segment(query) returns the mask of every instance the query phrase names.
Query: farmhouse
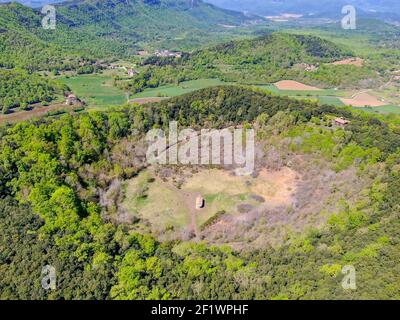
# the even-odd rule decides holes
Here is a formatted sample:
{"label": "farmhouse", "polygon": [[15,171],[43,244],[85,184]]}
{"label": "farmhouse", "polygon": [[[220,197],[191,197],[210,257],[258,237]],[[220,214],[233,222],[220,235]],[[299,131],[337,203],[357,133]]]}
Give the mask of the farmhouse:
{"label": "farmhouse", "polygon": [[78,98],[74,95],[73,94],[69,94],[66,99],[66,100],[65,104],[68,105],[74,105],[79,103],[80,102]]}
{"label": "farmhouse", "polygon": [[337,118],[335,119],[334,120],[334,124],[337,126],[343,127],[349,124],[351,122],[343,118]]}
{"label": "farmhouse", "polygon": [[136,70],[134,69],[129,69],[127,70],[128,76],[132,77],[140,73]]}
{"label": "farmhouse", "polygon": [[196,209],[198,210],[203,209],[205,205],[205,201],[203,197],[202,196],[198,196],[196,199]]}

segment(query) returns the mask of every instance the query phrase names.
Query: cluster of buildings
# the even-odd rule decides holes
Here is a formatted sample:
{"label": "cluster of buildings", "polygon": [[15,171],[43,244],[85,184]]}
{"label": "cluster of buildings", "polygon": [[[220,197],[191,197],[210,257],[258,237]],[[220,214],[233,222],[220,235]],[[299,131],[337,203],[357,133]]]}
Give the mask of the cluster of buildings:
{"label": "cluster of buildings", "polygon": [[132,77],[139,74],[140,72],[137,70],[132,68],[128,68],[124,66],[120,65],[111,65],[107,67],[112,70],[122,70],[126,72],[129,77]]}
{"label": "cluster of buildings", "polygon": [[182,52],[175,52],[167,50],[158,50],[153,54],[158,57],[170,57],[181,58],[182,56]]}

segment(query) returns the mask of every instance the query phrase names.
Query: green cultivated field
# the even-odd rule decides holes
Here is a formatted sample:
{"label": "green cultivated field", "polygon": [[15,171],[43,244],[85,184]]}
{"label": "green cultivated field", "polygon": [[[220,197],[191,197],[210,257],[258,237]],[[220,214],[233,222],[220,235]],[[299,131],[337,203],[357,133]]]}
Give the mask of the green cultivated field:
{"label": "green cultivated field", "polygon": [[[102,108],[110,106],[122,105],[126,103],[126,94],[121,90],[113,85],[113,80],[111,75],[81,75],[73,77],[60,77],[59,80],[70,87],[77,96],[88,104],[90,108]],[[215,86],[224,85],[235,85],[238,83],[228,82],[224,82],[218,79],[199,79],[180,83],[179,85],[175,84],[167,85],[156,88],[147,89],[140,93],[130,96],[130,98],[169,97],[179,96],[193,91]],[[259,85],[255,87],[272,92],[279,95],[299,99],[307,99],[319,101],[321,103],[339,106],[344,105],[339,98],[349,96],[348,92],[341,90],[328,89],[316,91],[286,90],[280,90],[273,84]],[[383,113],[393,113],[400,114],[400,106],[388,105],[390,106],[363,108],[357,108],[368,112]]]}
{"label": "green cultivated field", "polygon": [[179,84],[161,86],[157,88],[147,89],[142,92],[137,94],[132,97],[135,98],[160,97],[173,97],[188,93],[197,90],[205,88],[210,87],[221,85],[231,85],[235,83],[224,82],[218,79],[197,79],[199,80],[186,81]]}
{"label": "green cultivated field", "polygon": [[344,104],[340,101],[339,97],[344,97],[349,94],[342,90],[329,89],[321,90],[315,91],[317,90],[282,90],[278,89],[275,85],[271,84],[269,85],[262,85],[257,87],[274,93],[283,96],[287,96],[292,98],[303,99],[310,99],[318,101],[324,104],[329,104],[337,106],[343,106]]}
{"label": "green cultivated field", "polygon": [[265,89],[277,94],[288,96],[314,96],[312,97],[321,96],[344,97],[346,96],[346,92],[342,90],[329,89],[315,90],[281,90],[277,88],[274,84],[271,84],[267,85],[262,85],[256,86],[262,89]]}
{"label": "green cultivated field", "polygon": [[368,107],[358,108],[356,109],[363,110],[369,112],[379,113],[384,114],[391,113],[396,114],[400,114],[400,106],[392,105],[387,105],[389,106],[375,107]]}
{"label": "green cultivated field", "polygon": [[61,82],[69,86],[72,90],[80,99],[85,101],[90,107],[100,107],[122,105],[126,103],[126,97],[123,91],[113,85],[113,80],[111,76],[101,75],[82,75],[68,78],[66,77],[58,78]]}

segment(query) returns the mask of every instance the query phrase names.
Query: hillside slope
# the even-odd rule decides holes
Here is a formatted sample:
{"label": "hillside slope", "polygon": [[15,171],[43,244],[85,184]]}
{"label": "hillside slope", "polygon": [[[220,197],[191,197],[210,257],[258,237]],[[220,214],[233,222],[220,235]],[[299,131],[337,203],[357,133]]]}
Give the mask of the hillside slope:
{"label": "hillside slope", "polygon": [[[178,1],[164,0],[160,1],[124,0],[90,1],[86,0],[62,2],[56,5],[57,19],[56,30],[44,30],[41,26],[42,15],[39,10],[34,9],[15,3],[0,5],[0,52],[3,63],[22,66],[31,65],[43,70],[45,63],[50,64],[54,61],[66,56],[83,55],[94,57],[115,56],[122,57],[132,54],[138,49],[148,45],[155,47],[162,46],[172,46],[177,43],[184,45],[190,45],[203,37],[213,38],[213,33],[216,37],[227,31],[222,25],[232,25],[239,26],[252,20],[240,13],[217,8],[197,0],[192,7],[187,1]],[[196,34],[192,39],[184,42],[187,34]]]}
{"label": "hillside slope", "polygon": [[[0,230],[1,299],[210,299],[398,299],[400,266],[398,233],[399,227],[400,138],[398,120],[394,117],[383,120],[371,115],[273,96],[237,87],[218,87],[204,90],[148,107],[127,108],[110,112],[94,112],[31,123],[26,122],[8,129],[0,129]],[[177,120],[183,126],[195,124],[200,127],[221,128],[245,123],[254,125],[261,139],[267,139],[302,156],[315,155],[315,162],[305,162],[321,180],[315,194],[303,196],[305,207],[311,198],[316,205],[321,195],[318,191],[326,187],[325,179],[335,179],[335,174],[319,175],[320,165],[333,164],[336,173],[342,173],[351,167],[356,174],[345,182],[351,186],[360,179],[368,179],[358,197],[340,191],[343,187],[341,181],[331,184],[333,194],[341,196],[339,201],[332,197],[330,203],[340,206],[327,222],[298,235],[286,227],[293,216],[293,210],[279,210],[278,215],[265,212],[254,220],[239,220],[235,234],[249,244],[254,234],[270,236],[275,234],[260,231],[259,226],[282,222],[275,228],[286,240],[284,245],[239,251],[225,246],[214,246],[198,241],[158,242],[151,234],[134,231],[136,220],[115,224],[104,218],[116,215],[125,181],[144,171],[143,155],[146,151],[141,139],[149,128],[167,128],[170,120]],[[59,271],[58,275],[62,280],[55,290],[43,290],[39,281],[43,263],[52,265]],[[343,290],[341,269],[347,265],[354,266],[357,272],[357,290]],[[352,121],[346,128],[332,127],[330,118],[340,116]],[[226,243],[237,240],[229,230],[215,240]],[[145,203],[147,189],[142,187],[140,203]],[[326,216],[324,208],[310,213]],[[290,165],[285,151],[282,160],[284,165]],[[165,217],[156,206],[158,221]],[[205,227],[208,231],[216,226],[209,222]]]}
{"label": "hillside slope", "polygon": [[255,39],[234,41],[222,44],[206,49],[197,51],[181,60],[165,58],[152,57],[143,63],[149,68],[134,79],[130,84],[133,89],[137,91],[147,87],[156,86],[176,80],[180,81],[196,79],[203,77],[213,77],[228,81],[237,81],[250,84],[276,82],[283,79],[302,81],[315,85],[324,86],[351,86],[366,78],[373,78],[374,74],[366,68],[360,68],[352,66],[336,66],[329,63],[354,55],[350,50],[338,46],[333,43],[314,36],[295,35],[282,33],[273,33]]}

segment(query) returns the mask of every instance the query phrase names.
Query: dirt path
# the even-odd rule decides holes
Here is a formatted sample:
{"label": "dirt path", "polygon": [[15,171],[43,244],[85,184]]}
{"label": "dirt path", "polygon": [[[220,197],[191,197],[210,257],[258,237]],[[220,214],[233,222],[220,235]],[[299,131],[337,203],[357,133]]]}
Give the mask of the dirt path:
{"label": "dirt path", "polygon": [[373,96],[368,93],[360,93],[356,95],[355,94],[354,98],[349,99],[343,98],[339,99],[346,105],[350,105],[354,107],[365,107],[363,106],[378,107],[383,106],[388,104],[388,103],[378,99],[377,97]]}
{"label": "dirt path", "polygon": [[393,80],[394,80],[394,76],[392,76],[388,82],[384,84],[380,87],[379,86],[379,90],[382,90],[392,84]]}
{"label": "dirt path", "polygon": [[371,89],[365,89],[365,90],[357,92],[356,93],[352,95],[350,99],[353,99],[360,95],[367,93],[373,90]]}
{"label": "dirt path", "polygon": [[[359,96],[372,91],[374,89],[367,89],[354,93],[351,97],[351,99],[354,99]],[[378,88],[378,90],[382,90],[392,84],[393,80],[394,80],[394,76],[392,76],[389,81],[385,83]]]}
{"label": "dirt path", "polygon": [[190,222],[189,226],[192,232],[194,233],[196,240],[199,240],[200,231],[199,230],[196,217],[199,212],[200,211],[196,210],[195,203],[196,205],[196,199],[199,195],[199,193],[191,192],[182,190],[177,188],[174,184],[170,182],[165,182],[166,186],[173,192],[178,194],[182,201],[182,204],[185,204],[188,214],[189,212],[190,218]]}
{"label": "dirt path", "polygon": [[200,232],[197,224],[197,220],[196,217],[199,211],[197,211],[195,207],[196,199],[199,194],[191,193],[192,192],[183,191],[179,190],[182,198],[183,198],[191,217],[191,222],[190,226],[197,240],[199,239]]}

